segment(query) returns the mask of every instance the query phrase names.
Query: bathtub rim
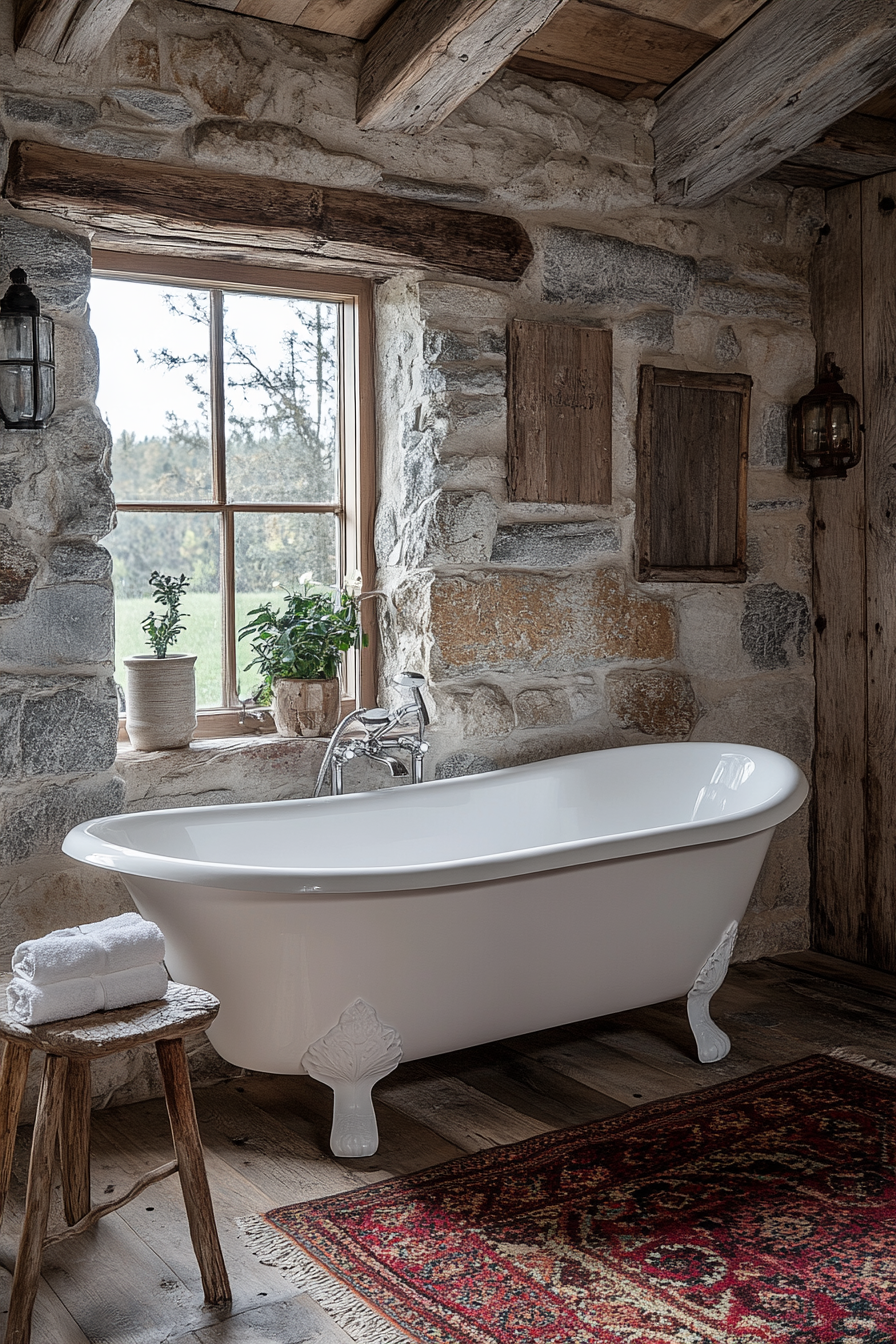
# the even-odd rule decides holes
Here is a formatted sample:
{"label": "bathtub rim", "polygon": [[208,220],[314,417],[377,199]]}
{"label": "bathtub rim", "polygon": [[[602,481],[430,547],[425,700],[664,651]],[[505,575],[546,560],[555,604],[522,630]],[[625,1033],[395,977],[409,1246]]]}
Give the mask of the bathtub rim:
{"label": "bathtub rim", "polygon": [[[185,859],[127,847],[104,838],[99,829],[142,816],[196,819],[197,815],[264,808],[273,811],[333,805],[333,798],[299,799],[152,810],[141,813],[122,813],[81,823],[67,834],[61,848],[69,857],[103,870],[185,884],[244,892],[316,895],[394,891],[458,885],[503,878],[735,838],[772,828],[796,812],[808,796],[809,785],[801,769],[787,757],[765,748],[729,742],[648,744],[577,754],[605,756],[614,751],[650,751],[690,746],[763,756],[783,774],[775,799],[734,814],[646,829],[435,863],[384,867],[314,869],[216,863],[208,860]],[[474,783],[485,775],[429,781],[413,788],[428,790]],[[549,767],[563,757],[509,767],[497,773],[503,775]],[[378,791],[345,797],[376,797]]]}

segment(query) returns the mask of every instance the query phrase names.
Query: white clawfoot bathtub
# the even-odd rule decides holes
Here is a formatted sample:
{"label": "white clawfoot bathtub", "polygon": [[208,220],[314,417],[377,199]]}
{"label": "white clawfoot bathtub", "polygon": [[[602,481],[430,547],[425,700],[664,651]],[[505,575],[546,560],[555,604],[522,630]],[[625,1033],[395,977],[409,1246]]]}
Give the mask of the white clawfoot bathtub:
{"label": "white clawfoot bathtub", "polygon": [[726,744],[681,743],[591,752],[481,775],[335,798],[156,811],[94,820],[71,830],[62,848],[75,859],[118,872],[140,911],[163,928],[172,976],[212,991],[223,1005],[209,1037],[227,1061],[257,1071],[312,1074],[335,1088],[334,1150],[351,1157],[375,1151],[377,1141],[369,1088],[403,1057],[412,1059],[644,1005],[690,992],[688,1013],[704,1063],[723,1058],[730,1042],[708,1017],[708,999],[724,978],[733,942],[776,825],[794,812],[808,795],[804,775],[790,760],[766,749]]}

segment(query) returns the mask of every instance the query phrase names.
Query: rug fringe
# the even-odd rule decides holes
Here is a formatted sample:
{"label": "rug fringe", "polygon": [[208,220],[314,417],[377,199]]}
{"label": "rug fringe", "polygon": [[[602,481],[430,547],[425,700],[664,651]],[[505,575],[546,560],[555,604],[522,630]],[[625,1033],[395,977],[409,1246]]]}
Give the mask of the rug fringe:
{"label": "rug fringe", "polygon": [[883,1075],[896,1078],[896,1066],[878,1061],[845,1047],[838,1047],[828,1052],[830,1057],[844,1061]]}
{"label": "rug fringe", "polygon": [[237,1219],[237,1227],[242,1241],[262,1263],[275,1267],[294,1283],[299,1290],[310,1295],[357,1344],[408,1344],[409,1336],[369,1306],[350,1289],[316,1262],[281,1231],[273,1227],[260,1215]]}

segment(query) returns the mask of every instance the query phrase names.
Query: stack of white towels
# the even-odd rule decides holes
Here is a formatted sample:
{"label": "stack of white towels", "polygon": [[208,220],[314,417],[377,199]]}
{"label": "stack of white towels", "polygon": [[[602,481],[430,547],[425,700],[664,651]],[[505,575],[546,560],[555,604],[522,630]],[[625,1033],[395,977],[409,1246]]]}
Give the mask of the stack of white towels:
{"label": "stack of white towels", "polygon": [[27,1026],[87,1015],[100,1010],[119,1009],[165,996],[169,976],[162,962],[165,954],[164,938],[157,925],[132,912],[108,919],[55,931],[39,939],[26,940],[15,949],[12,960],[13,978],[7,986],[7,1006],[11,1015]]}

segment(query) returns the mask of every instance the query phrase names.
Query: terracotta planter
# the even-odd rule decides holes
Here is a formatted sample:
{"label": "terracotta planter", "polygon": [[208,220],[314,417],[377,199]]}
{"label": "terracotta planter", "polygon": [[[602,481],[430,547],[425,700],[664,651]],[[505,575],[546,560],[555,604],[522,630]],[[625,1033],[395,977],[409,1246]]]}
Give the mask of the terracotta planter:
{"label": "terracotta planter", "polygon": [[197,723],[194,667],[197,655],[170,654],[161,660],[154,655],[138,655],[124,659],[127,671],[126,710],[126,728],[133,748],[144,751],[180,748],[188,746]]}
{"label": "terracotta planter", "polygon": [[341,699],[339,678],[316,679],[279,678],[273,684],[273,713],[278,734],[289,737],[317,737],[329,735],[334,730],[340,717]]}

